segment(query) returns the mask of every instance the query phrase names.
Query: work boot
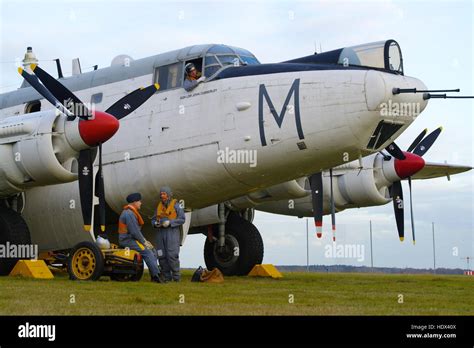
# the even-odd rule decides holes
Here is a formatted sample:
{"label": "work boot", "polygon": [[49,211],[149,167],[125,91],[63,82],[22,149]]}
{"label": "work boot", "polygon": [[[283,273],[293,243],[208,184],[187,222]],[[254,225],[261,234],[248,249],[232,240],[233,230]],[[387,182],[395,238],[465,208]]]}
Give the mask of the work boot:
{"label": "work boot", "polygon": [[165,282],[162,277],[160,273],[159,275],[156,276],[156,275],[151,278],[152,283],[153,282],[160,283],[165,283]]}

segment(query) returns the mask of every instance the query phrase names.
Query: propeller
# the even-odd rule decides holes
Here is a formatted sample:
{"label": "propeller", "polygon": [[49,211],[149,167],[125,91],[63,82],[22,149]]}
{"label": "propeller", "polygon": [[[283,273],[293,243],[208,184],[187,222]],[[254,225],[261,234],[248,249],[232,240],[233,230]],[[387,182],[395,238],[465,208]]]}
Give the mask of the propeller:
{"label": "propeller", "polygon": [[57,80],[35,64],[31,64],[34,75],[30,74],[19,68],[20,73],[39,93],[59,110],[67,116],[68,121],[73,121],[76,117],[80,118],[78,126],[80,135],[83,140],[90,148],[81,150],[78,157],[79,171],[78,175],[80,198],[84,227],[85,231],[91,231],[93,202],[93,178],[94,148],[98,147],[99,153],[99,169],[96,178],[96,195],[99,200],[99,219],[102,232],[105,232],[105,191],[102,162],[102,144],[113,136],[119,128],[119,120],[125,117],[134,111],[150,98],[159,88],[159,84],[154,84],[145,88],[140,88],[128,94],[116,102],[104,112],[98,111],[90,111],[82,101]]}
{"label": "propeller", "polygon": [[436,140],[440,134],[443,129],[441,126],[427,136],[417,145],[413,151],[413,153],[421,157],[429,150]]}
{"label": "propeller", "polygon": [[391,187],[391,194],[393,198],[393,202],[394,208],[397,227],[399,237],[400,241],[404,241],[404,209],[403,194],[401,182],[397,181],[398,182],[393,183]]}
{"label": "propeller", "polygon": [[335,204],[333,190],[333,172],[332,167],[329,171],[330,175],[330,198],[331,212],[332,230],[333,238],[333,242],[337,241],[335,235],[336,231],[335,212]]}
{"label": "propeller", "polygon": [[[415,139],[404,154],[405,160],[395,159],[395,169],[399,178],[402,179],[408,179],[409,187],[410,211],[413,244],[415,244],[415,230],[413,208],[412,187],[411,176],[423,168],[424,164],[422,157],[432,146],[442,131],[442,127],[440,127],[435,130],[425,137],[427,129],[423,130]],[[404,220],[403,195],[401,182],[400,180],[393,183],[390,190],[393,201],[398,232],[401,242],[404,238]]]}
{"label": "propeller", "polygon": [[413,244],[415,244],[415,231],[414,220],[413,209],[412,190],[411,180],[411,176],[408,177],[409,188],[410,206],[411,228],[412,226],[412,236]]}
{"label": "propeller", "polygon": [[102,164],[102,144],[99,144],[99,169],[96,178],[96,197],[98,197],[99,203],[99,220],[101,232],[105,232],[105,212],[106,208],[105,195],[104,180]]}
{"label": "propeller", "polygon": [[314,219],[318,238],[322,238],[322,229],[323,207],[323,196],[322,175],[322,171],[314,174],[309,177],[309,181],[311,190],[312,205],[313,207]]}
{"label": "propeller", "polygon": [[401,160],[405,160],[406,158],[406,157],[403,152],[396,144],[397,143],[392,142],[392,143],[388,145],[385,149],[388,152],[395,158]]}
{"label": "propeller", "polygon": [[[134,111],[150,98],[159,88],[159,84],[155,84],[144,88],[140,88],[128,94],[116,102],[106,110],[106,113],[113,115],[118,121]],[[98,197],[99,205],[99,220],[101,231],[105,233],[105,213],[106,209],[105,190],[102,161],[102,143],[98,143],[99,155],[99,167],[96,179],[96,197]],[[84,150],[88,152],[92,150]]]}
{"label": "propeller", "polygon": [[426,134],[428,130],[428,129],[425,128],[415,139],[409,147],[408,146],[407,152],[412,152],[417,145],[419,144]]}
{"label": "propeller", "polygon": [[65,107],[75,116],[68,119],[73,121],[76,116],[84,120],[87,120],[91,118],[93,114],[84,104],[78,97],[69,90],[61,83],[42,69],[36,64],[31,64],[31,68],[34,73],[43,84],[62,104]]}
{"label": "propeller", "polygon": [[84,229],[89,232],[91,229],[93,198],[93,154],[91,150],[82,150],[79,154],[78,165],[79,163],[79,170],[78,177],[80,197],[81,207],[83,219]]}
{"label": "propeller", "polygon": [[19,74],[41,95],[47,100],[54,106],[69,117],[73,117],[72,113],[63,106],[45,86],[40,83],[37,76],[27,73],[23,68],[19,67],[18,70]]}
{"label": "propeller", "polygon": [[118,120],[122,119],[128,115],[139,107],[151,97],[160,87],[158,83],[156,83],[145,88],[140,88],[128,94],[116,102],[105,111],[114,116]]}

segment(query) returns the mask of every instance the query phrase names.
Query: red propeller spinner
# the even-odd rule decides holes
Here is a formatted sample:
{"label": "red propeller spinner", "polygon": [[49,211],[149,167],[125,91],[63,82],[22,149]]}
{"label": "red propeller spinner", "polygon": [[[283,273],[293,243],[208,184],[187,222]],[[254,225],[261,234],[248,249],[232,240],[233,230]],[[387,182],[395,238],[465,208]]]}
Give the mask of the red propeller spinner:
{"label": "red propeller spinner", "polygon": [[400,179],[404,179],[409,177],[420,171],[425,166],[425,162],[422,157],[412,153],[403,151],[404,156],[405,155],[406,159],[402,160],[396,159],[394,163],[395,170]]}
{"label": "red propeller spinner", "polygon": [[115,117],[105,112],[99,111],[94,111],[94,117],[90,120],[79,120],[79,132],[81,137],[86,144],[90,146],[96,146],[100,143],[103,143],[110,139],[119,129],[120,123]]}

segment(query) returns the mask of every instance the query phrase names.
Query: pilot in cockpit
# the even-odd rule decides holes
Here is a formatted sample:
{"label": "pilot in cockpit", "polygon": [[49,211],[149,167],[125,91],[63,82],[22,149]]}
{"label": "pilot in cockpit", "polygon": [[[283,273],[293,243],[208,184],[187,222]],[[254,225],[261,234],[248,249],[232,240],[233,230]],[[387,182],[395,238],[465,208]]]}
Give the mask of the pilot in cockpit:
{"label": "pilot in cockpit", "polygon": [[201,76],[201,73],[198,71],[193,63],[189,63],[185,65],[186,77],[183,86],[185,90],[189,92],[190,91],[194,89],[199,83],[203,82],[206,78],[205,76]]}

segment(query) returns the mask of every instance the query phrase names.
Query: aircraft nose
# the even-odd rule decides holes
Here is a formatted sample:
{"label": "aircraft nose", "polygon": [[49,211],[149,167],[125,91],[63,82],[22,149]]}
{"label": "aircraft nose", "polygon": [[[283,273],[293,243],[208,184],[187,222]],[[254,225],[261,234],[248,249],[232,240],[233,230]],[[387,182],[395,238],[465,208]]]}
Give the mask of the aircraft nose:
{"label": "aircraft nose", "polygon": [[[406,116],[415,117],[424,110],[428,101],[423,99],[423,93],[409,93],[393,94],[394,89],[398,88],[403,89],[408,89],[427,90],[425,84],[420,80],[416,78],[379,72],[374,70],[369,70],[365,78],[365,94],[368,111],[380,111],[383,116]],[[388,111],[388,115],[384,114]],[[388,108],[391,110],[386,110]]]}
{"label": "aircraft nose", "polygon": [[404,151],[405,159],[401,160],[395,159],[394,165],[397,175],[400,179],[404,179],[409,177],[415,174],[424,168],[425,162],[422,157],[409,152]]}
{"label": "aircraft nose", "polygon": [[90,120],[81,120],[79,123],[79,132],[82,139],[87,145],[92,146],[96,146],[100,143],[103,143],[108,140],[118,131],[120,124],[118,120],[113,116],[107,113],[99,111],[94,111],[94,118]]}

